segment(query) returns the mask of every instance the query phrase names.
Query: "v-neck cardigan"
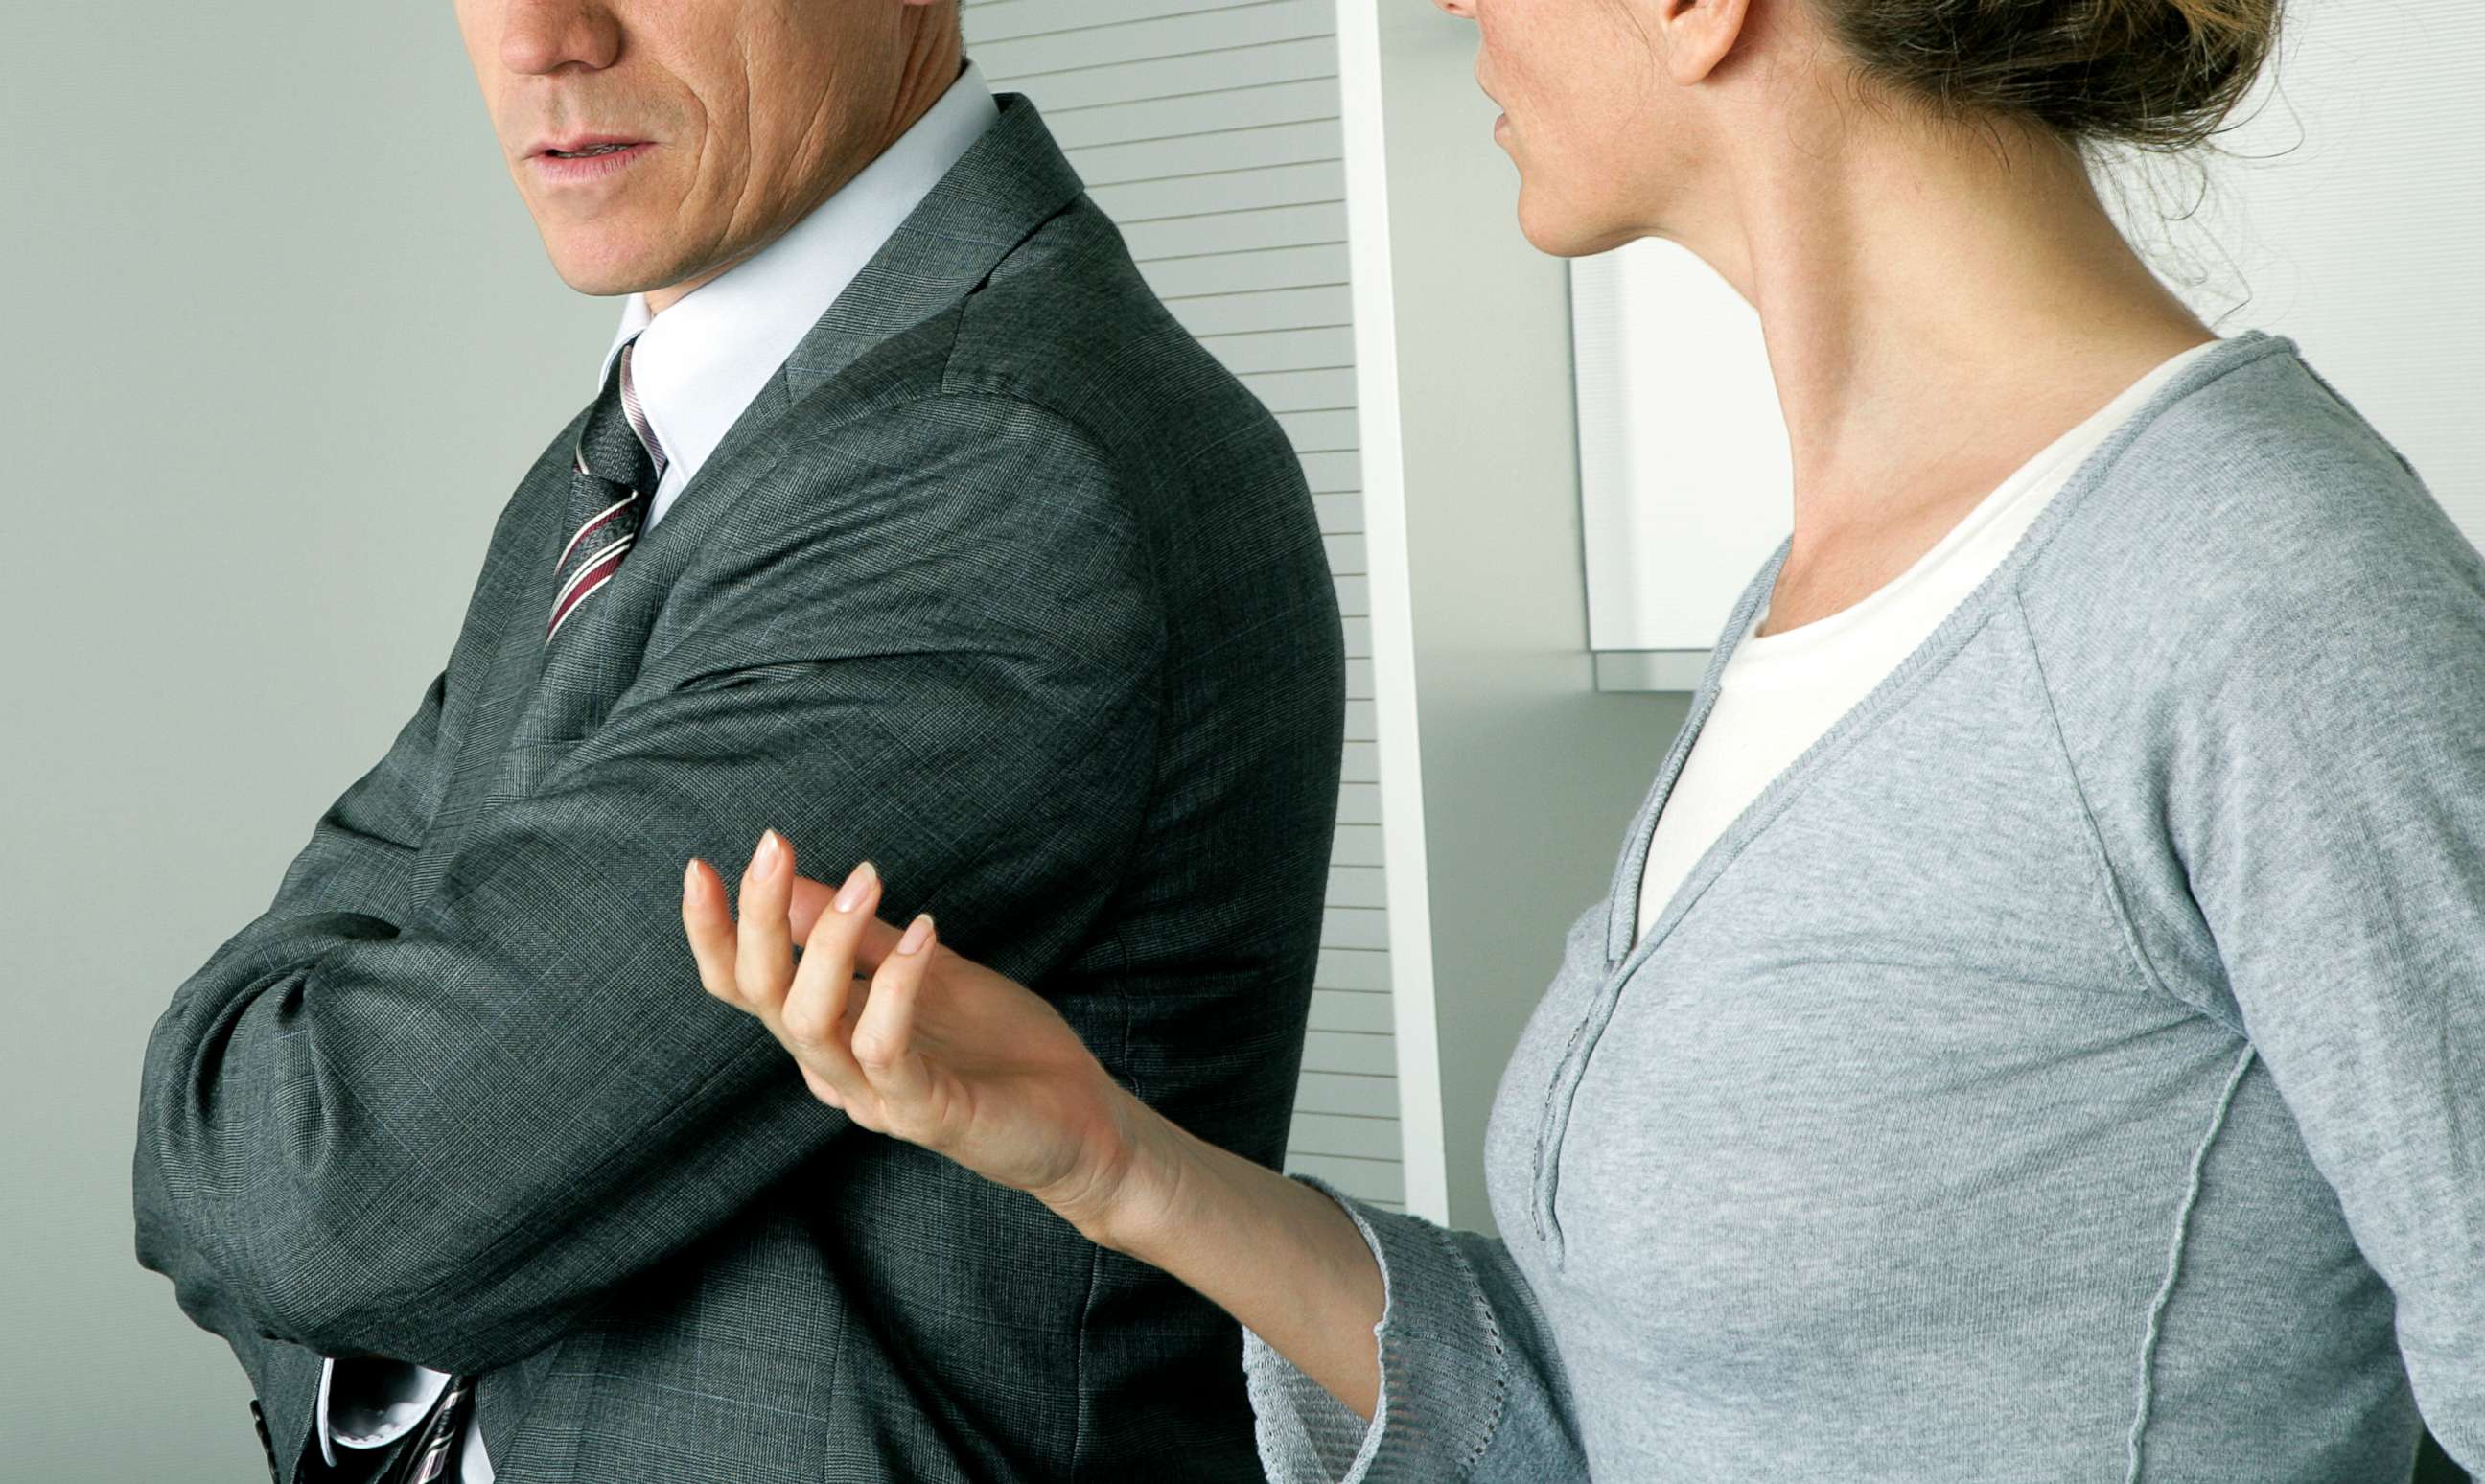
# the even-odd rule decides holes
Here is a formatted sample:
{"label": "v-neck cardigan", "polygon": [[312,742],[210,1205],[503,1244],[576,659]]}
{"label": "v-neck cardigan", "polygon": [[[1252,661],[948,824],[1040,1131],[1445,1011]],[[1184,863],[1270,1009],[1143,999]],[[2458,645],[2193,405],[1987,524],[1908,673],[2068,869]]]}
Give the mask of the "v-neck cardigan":
{"label": "v-neck cardigan", "polygon": [[1263,1462],[1272,1480],[1698,1481],[1775,1477],[1976,1484],[2254,1479],[2269,1484],[2402,1484],[2422,1416],[2455,1459],[2485,1464],[2485,564],[2404,458],[2277,334],[2230,336],[2168,381],[2089,455],[2003,562],[1892,672],[1757,795],[1701,857],[1636,945],[1634,903],[1652,824],[1715,696],[1716,673],[1786,559],[1782,543],[1734,604],[1684,724],[1626,835],[1605,897],[1582,910],[1498,1086],[1485,1152],[1498,1238],[1450,1230],[1338,1194],[1383,1268],[1379,1411],[1368,1426],[1246,1331],[1243,1351]]}

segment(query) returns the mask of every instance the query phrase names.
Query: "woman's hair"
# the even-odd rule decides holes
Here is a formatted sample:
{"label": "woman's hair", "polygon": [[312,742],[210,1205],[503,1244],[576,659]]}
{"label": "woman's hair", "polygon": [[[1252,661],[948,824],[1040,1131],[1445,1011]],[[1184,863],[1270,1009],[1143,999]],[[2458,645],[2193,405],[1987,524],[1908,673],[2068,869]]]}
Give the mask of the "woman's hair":
{"label": "woman's hair", "polygon": [[2152,151],[2177,151],[2208,137],[2249,89],[2277,39],[2280,0],[1811,0],[1866,79],[1928,105],[1937,116],[1961,124],[1996,116],[2027,120],[2077,143],[2118,143]]}

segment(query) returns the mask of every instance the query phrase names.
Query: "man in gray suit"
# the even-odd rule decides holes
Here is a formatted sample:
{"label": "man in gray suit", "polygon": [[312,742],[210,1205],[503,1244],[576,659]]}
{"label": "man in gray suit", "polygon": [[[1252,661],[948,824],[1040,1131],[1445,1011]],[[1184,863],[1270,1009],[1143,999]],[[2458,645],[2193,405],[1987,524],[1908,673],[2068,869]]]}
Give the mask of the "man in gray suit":
{"label": "man in gray suit", "polygon": [[[662,1481],[1257,1478],[1234,1329],[1191,1292],[938,1158],[858,1129],[810,1095],[761,1023],[701,993],[677,909],[684,861],[736,862],[773,825],[826,874],[874,859],[895,921],[935,909],[951,947],[1046,992],[1120,1078],[1201,1136],[1272,1164],[1282,1155],[1316,954],[1338,779],[1343,686],[1339,615],[1299,463],[1275,421],[1157,301],[1024,96],[989,93],[964,54],[955,1],[457,0],[458,19],[520,189],[562,278],[584,292],[631,295],[593,400],[548,443],[500,517],[456,644],[387,755],[322,814],[270,903],[178,989],[148,1043],[134,1169],[138,1254],[241,1360],[275,1478]],[[407,408],[388,447],[420,464],[428,428]]]}

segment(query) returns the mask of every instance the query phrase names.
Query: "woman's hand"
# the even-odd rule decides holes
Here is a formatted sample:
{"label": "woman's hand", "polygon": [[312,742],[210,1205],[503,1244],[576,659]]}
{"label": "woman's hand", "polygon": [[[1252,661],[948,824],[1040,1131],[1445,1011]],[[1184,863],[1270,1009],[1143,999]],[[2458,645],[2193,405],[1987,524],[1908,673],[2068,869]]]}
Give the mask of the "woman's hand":
{"label": "woman's hand", "polygon": [[1111,1078],[1050,1003],[1023,986],[937,944],[930,915],[918,915],[902,935],[874,916],[882,886],[869,861],[857,866],[831,900],[828,888],[795,875],[792,844],[772,830],[764,835],[741,884],[739,922],[730,915],[721,876],[699,860],[686,867],[683,922],[707,993],[757,1016],[794,1058],[812,1094],[864,1127],[935,1150],[992,1181],[1034,1195],[1094,1240],[1113,1246],[1116,1220],[1133,1193],[1136,1151],[1157,1117]]}
{"label": "woman's hand", "polygon": [[926,914],[901,934],[874,917],[881,883],[866,861],[835,892],[795,875],[791,844],[769,830],[743,877],[737,924],[716,871],[695,859],[686,869],[682,918],[707,991],[759,1018],[794,1057],[812,1093],[863,1126],[937,1151],[992,1181],[1031,1193],[1092,1240],[1162,1268],[1244,1323],[1363,1417],[1372,1415],[1379,1384],[1374,1335],[1385,1301],[1379,1267],[1345,1210],[1318,1191],[1182,1131],[1115,1084],[1051,1004],[1014,981],[937,945]]}

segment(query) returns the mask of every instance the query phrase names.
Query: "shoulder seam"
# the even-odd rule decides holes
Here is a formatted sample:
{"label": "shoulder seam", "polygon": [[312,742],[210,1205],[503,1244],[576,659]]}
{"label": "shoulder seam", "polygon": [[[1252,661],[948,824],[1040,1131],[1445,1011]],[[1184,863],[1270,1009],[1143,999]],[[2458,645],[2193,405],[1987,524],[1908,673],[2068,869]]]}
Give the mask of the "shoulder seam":
{"label": "shoulder seam", "polygon": [[953,362],[945,362],[938,390],[923,397],[922,401],[984,398],[1005,401],[1033,410],[1064,425],[1079,435],[1099,455],[1100,461],[1119,472],[1113,445],[1084,420],[1026,386],[1012,382],[962,379]]}
{"label": "shoulder seam", "polygon": [[[2075,480],[2085,473],[2078,489],[2080,504],[2085,508],[2089,491],[2115,478],[2135,447],[2144,441],[2171,411],[2241,370],[2255,365],[2280,352],[2280,345],[2275,338],[2249,356],[2222,368],[2177,397],[2157,405],[2145,423],[2135,421],[2140,408],[2108,433],[2106,441],[2114,445],[2111,453],[2089,473],[2086,467],[2102,450],[2092,451],[2074,472]],[[2050,521],[2010,578],[2014,596],[2051,549],[2077,510],[2066,510],[2062,519]],[[2162,388],[2143,404],[2153,404]],[[2187,367],[2175,379],[2191,371]]]}
{"label": "shoulder seam", "polygon": [[2222,1010],[2175,988],[2155,965],[2138,932],[2111,851],[2096,821],[2088,789],[2062,728],[2057,699],[2024,600],[2024,593],[2015,583],[2009,592],[2019,630],[2045,702],[2045,726],[2080,807],[2080,823],[2100,873],[2105,898],[2143,985],[2242,1037],[2244,1028]]}

